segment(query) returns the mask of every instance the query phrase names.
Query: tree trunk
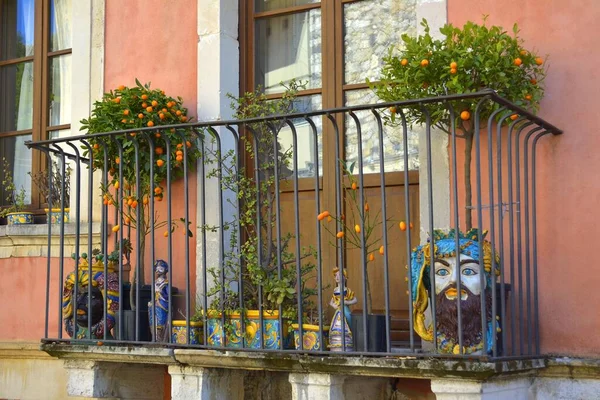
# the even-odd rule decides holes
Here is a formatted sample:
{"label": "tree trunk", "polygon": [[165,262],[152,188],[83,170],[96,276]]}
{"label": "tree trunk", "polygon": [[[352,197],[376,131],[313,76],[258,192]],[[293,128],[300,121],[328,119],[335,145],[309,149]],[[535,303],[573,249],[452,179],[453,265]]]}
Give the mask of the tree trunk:
{"label": "tree trunk", "polygon": [[[137,283],[139,279],[140,285],[140,289],[145,283],[145,240],[146,236],[145,233],[146,227],[144,213],[144,209],[142,206],[140,209],[140,218],[136,225],[136,229],[140,232],[140,240],[138,244],[140,251],[140,256],[137,262],[137,267],[133,267],[133,277],[131,285],[130,296],[130,302],[132,310],[136,310],[137,306]],[[138,273],[138,267],[139,269],[139,276]]]}

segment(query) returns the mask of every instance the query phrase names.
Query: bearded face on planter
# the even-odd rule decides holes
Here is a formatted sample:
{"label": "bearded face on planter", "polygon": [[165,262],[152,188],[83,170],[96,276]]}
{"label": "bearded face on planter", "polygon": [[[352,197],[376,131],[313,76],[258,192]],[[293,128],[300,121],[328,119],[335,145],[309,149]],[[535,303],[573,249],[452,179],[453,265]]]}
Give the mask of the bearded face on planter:
{"label": "bearded face on planter", "polygon": [[[460,354],[458,326],[458,299],[460,296],[460,306],[462,325],[463,354],[483,353],[484,346],[482,333],[481,296],[485,296],[486,341],[485,352],[492,351],[492,298],[491,285],[495,283],[495,276],[499,275],[499,256],[495,254],[495,274],[491,274],[493,251],[491,244],[485,240],[480,244],[483,255],[483,265],[480,265],[480,248],[477,229],[472,229],[465,234],[452,230],[446,233],[437,229],[434,233],[435,250],[433,256],[435,283],[435,295],[433,291],[430,279],[431,273],[431,242],[413,249],[411,260],[411,281],[414,329],[424,340],[433,341],[433,325],[426,322],[425,313],[434,295],[435,297],[437,340],[438,348],[441,353]],[[457,283],[460,278],[460,294]],[[458,252],[456,244],[458,235]]]}

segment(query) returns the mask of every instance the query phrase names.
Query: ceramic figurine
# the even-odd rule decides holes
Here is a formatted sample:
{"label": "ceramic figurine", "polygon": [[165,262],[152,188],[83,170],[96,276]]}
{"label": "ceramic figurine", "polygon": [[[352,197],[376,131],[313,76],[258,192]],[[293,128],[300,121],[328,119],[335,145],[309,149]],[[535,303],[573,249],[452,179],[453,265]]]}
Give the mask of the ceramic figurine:
{"label": "ceramic figurine", "polygon": [[[345,284],[347,277],[346,271],[344,269],[344,275],[340,274],[340,270],[337,267],[332,271],[337,285],[334,290],[330,304],[335,310],[330,326],[329,335],[329,349],[332,351],[353,351],[353,336],[350,329],[351,323],[351,317],[350,306],[357,303],[354,292],[348,288]],[[340,283],[341,279],[344,279],[344,306],[342,310],[341,306],[341,301],[340,296],[341,292]],[[345,341],[341,339],[345,335]]]}
{"label": "ceramic figurine", "polygon": [[[495,283],[499,270],[500,260],[489,241],[483,241],[482,245],[484,266],[479,265],[478,229],[471,229],[465,234],[451,230],[447,233],[439,230],[434,231],[435,250],[434,255],[437,343],[439,351],[443,353],[460,354],[458,334],[457,291],[456,283],[459,276],[461,280],[460,300],[463,340],[463,354],[490,352],[492,347],[492,306],[491,285]],[[433,325],[425,322],[425,312],[432,297],[430,280],[431,248],[430,242],[414,249],[411,258],[411,281],[414,329],[424,340],[433,341]],[[485,296],[487,326],[485,350],[482,336],[481,295]],[[496,274],[492,274],[492,259],[495,255]],[[481,287],[480,273],[485,273],[484,288]],[[457,250],[460,254],[460,266],[457,266]],[[456,248],[456,235],[458,235],[459,249]],[[501,328],[497,324],[497,332]],[[485,230],[483,236],[487,235]]]}
{"label": "ceramic figurine", "polygon": [[[101,254],[94,257],[96,261],[92,266],[91,292],[89,286],[89,266],[86,253],[84,253],[78,266],[77,275],[78,292],[75,297],[76,307],[77,339],[88,338],[88,333],[91,339],[104,339],[104,301],[106,295],[106,339],[113,339],[111,331],[115,324],[115,314],[119,307],[119,277],[114,271],[114,262],[107,263],[107,274],[105,278],[103,258]],[[68,275],[64,284],[62,300],[62,313],[66,331],[72,338],[74,333],[73,302],[73,293],[76,276],[74,271]],[[91,319],[91,331],[88,332],[88,319]],[[91,310],[88,309],[90,293],[91,295]]]}
{"label": "ceramic figurine", "polygon": [[154,266],[155,284],[155,293],[154,306],[151,301],[148,303],[150,330],[153,338],[155,342],[168,342],[170,330],[168,326],[169,294],[169,288],[168,273],[169,265],[163,260],[157,260]]}

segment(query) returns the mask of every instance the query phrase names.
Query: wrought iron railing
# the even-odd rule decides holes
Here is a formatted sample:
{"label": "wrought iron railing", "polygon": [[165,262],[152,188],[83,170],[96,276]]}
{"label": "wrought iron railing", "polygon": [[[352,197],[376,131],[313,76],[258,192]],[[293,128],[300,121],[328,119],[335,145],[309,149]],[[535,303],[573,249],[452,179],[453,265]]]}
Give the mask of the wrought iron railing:
{"label": "wrought iron railing", "polygon": [[[297,113],[244,120],[205,122],[66,137],[26,144],[59,162],[64,179],[69,164],[72,169],[72,224],[48,224],[48,255],[58,243],[59,258],[48,257],[44,342],[140,344],[159,341],[166,346],[313,353],[480,357],[522,357],[540,355],[536,206],[536,150],[540,138],[562,131],[488,90],[478,93]],[[128,267],[138,278],[146,259],[149,287],[138,279],[129,284]],[[94,221],[101,221],[101,241],[95,245],[92,237]],[[149,179],[160,168],[169,168],[164,182]],[[66,239],[65,228],[75,231],[71,242]],[[112,148],[119,156],[119,162],[108,157]],[[337,281],[328,278],[337,264]],[[125,168],[134,168],[135,174],[124,177]],[[197,167],[187,161],[197,156]],[[355,274],[343,280],[349,269]],[[159,136],[168,131],[170,140]]]}

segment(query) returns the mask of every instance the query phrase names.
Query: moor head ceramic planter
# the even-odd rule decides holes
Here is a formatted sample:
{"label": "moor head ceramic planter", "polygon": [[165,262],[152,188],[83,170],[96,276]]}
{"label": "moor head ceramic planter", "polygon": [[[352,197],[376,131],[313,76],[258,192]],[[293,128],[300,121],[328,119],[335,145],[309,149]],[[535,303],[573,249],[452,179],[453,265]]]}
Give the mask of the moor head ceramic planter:
{"label": "moor head ceramic planter", "polygon": [[[491,350],[493,333],[492,328],[492,302],[491,285],[495,283],[496,277],[499,273],[500,259],[489,241],[478,242],[479,237],[477,229],[471,229],[466,233],[451,231],[446,233],[437,229],[434,233],[435,250],[432,251],[430,242],[414,249],[411,258],[411,279],[414,329],[425,341],[433,341],[433,326],[425,322],[425,312],[428,307],[430,299],[435,295],[436,303],[436,317],[437,343],[439,351],[443,353],[459,354],[457,297],[460,296],[460,301],[463,337],[463,353],[468,354],[478,352],[485,353]],[[485,296],[487,328],[486,332],[487,342],[483,344],[481,306],[481,296]],[[430,269],[432,257],[435,270],[435,293],[431,293]],[[483,251],[484,266],[479,264],[480,251],[480,244]],[[460,294],[458,292],[456,283],[459,278],[461,283]],[[484,274],[484,284],[482,289],[480,274]],[[457,253],[460,253],[460,265],[457,265]],[[492,273],[492,263],[496,266],[495,273]],[[458,248],[455,246],[458,238]]]}

